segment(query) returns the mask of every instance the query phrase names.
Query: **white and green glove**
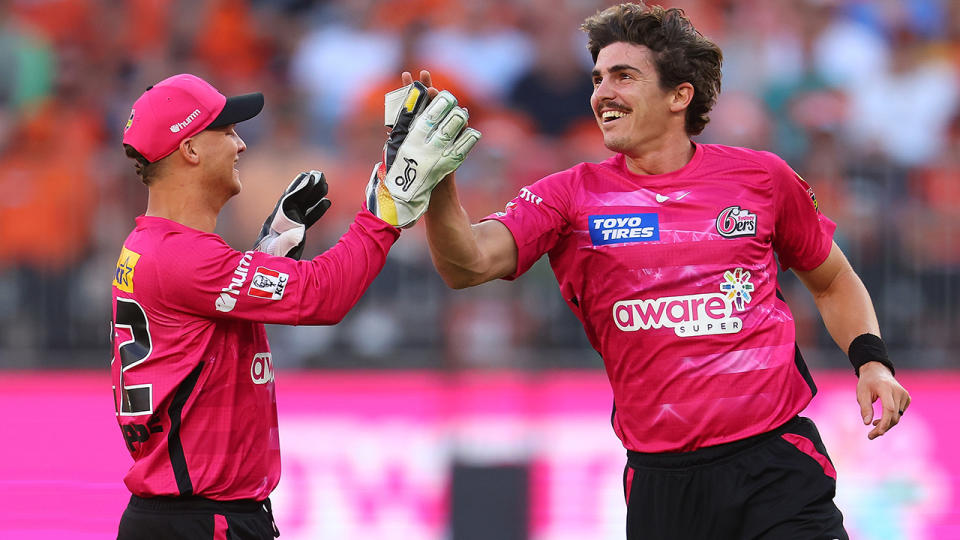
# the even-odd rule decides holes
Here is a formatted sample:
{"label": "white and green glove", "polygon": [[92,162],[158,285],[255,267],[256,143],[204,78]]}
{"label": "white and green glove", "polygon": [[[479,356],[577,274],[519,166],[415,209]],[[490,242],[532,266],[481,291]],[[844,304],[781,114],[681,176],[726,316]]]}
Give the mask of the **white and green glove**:
{"label": "white and green glove", "polygon": [[310,227],[327,211],[331,203],[326,197],[328,188],[323,172],[312,170],[298,175],[285,190],[278,201],[273,211],[264,222],[259,236],[254,246],[254,250],[264,252],[276,256],[283,256],[299,260],[304,248],[306,230]]}
{"label": "white and green glove", "polygon": [[457,105],[457,99],[449,91],[442,91],[427,104],[427,89],[417,81],[405,87],[388,93],[385,98],[385,124],[393,128],[384,147],[383,160],[375,166],[366,189],[366,205],[371,212],[392,225],[404,228],[412,227],[427,209],[431,191],[441,180],[460,166],[468,153],[481,137],[480,131],[466,127],[469,113]]}

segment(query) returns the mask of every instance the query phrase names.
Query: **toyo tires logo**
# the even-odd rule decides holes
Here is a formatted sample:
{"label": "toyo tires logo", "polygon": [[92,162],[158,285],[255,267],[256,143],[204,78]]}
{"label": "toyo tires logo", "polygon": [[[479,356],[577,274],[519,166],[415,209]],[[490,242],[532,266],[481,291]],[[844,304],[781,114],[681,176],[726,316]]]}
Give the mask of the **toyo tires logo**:
{"label": "toyo tires logo", "polygon": [[631,214],[603,215],[590,215],[587,220],[592,243],[595,246],[628,243],[660,241],[659,215],[655,213],[633,213]]}
{"label": "toyo tires logo", "polygon": [[724,280],[720,286],[721,292],[663,297],[652,299],[624,300],[614,304],[612,313],[616,326],[621,330],[627,332],[664,328],[672,328],[677,336],[682,337],[738,333],[742,330],[743,324],[739,317],[734,316],[734,312],[744,311],[748,302],[752,301],[753,284],[749,282],[750,273],[740,268],[724,273]]}

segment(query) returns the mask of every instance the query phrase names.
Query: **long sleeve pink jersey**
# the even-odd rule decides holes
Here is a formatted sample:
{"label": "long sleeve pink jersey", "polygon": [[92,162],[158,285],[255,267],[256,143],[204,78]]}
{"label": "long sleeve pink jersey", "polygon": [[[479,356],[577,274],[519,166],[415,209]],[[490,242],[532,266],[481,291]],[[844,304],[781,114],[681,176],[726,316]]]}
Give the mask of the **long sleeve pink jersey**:
{"label": "long sleeve pink jersey", "polygon": [[217,235],[200,231],[163,218],[141,216],[124,243],[113,280],[113,347],[112,376],[117,419],[134,462],[124,480],[131,493],[142,497],[195,495],[220,500],[265,499],[277,485],[281,471],[273,362],[263,323],[313,325],[337,323],[354,306],[384,265],[388,251],[400,232],[364,209],[337,244],[312,260],[299,261],[252,251],[236,252]]}

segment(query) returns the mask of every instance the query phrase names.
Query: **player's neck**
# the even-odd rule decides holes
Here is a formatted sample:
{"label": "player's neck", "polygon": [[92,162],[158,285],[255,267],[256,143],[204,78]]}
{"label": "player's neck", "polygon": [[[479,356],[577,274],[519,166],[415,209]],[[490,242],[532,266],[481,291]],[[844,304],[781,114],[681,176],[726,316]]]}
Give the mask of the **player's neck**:
{"label": "player's neck", "polygon": [[694,157],[695,147],[685,134],[681,137],[676,137],[669,139],[661,139],[657,146],[649,147],[633,152],[624,152],[626,165],[629,171],[635,174],[646,175],[656,175],[669,173],[683,168]]}
{"label": "player's neck", "polygon": [[165,218],[189,227],[206,232],[213,232],[216,226],[218,214],[222,204],[218,205],[214,203],[194,186],[187,181],[176,185],[172,182],[168,183],[160,182],[150,187],[145,215]]}

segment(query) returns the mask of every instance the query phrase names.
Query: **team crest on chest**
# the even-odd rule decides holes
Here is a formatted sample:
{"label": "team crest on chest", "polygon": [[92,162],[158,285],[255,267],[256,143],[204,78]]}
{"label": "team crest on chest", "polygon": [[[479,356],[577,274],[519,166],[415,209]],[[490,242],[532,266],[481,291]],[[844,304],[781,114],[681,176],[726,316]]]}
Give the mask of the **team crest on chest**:
{"label": "team crest on chest", "polygon": [[756,236],[757,228],[757,216],[748,210],[737,205],[727,207],[721,211],[716,220],[716,228],[719,234],[726,238],[733,238],[751,236]]}

